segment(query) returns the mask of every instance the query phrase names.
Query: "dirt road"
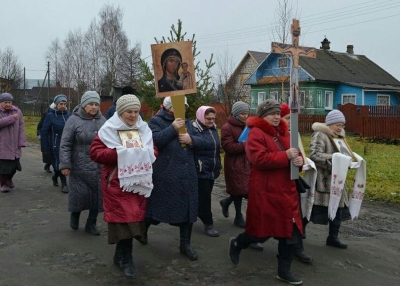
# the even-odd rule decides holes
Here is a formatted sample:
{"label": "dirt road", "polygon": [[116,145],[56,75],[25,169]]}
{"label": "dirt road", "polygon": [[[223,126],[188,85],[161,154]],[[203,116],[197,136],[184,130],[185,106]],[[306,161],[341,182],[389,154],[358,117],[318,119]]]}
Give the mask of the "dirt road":
{"label": "dirt road", "polygon": [[[199,221],[194,226],[192,243],[199,255],[199,261],[191,262],[179,253],[179,233],[178,228],[163,224],[149,228],[149,243],[146,247],[134,240],[134,262],[139,277],[133,281],[123,278],[120,270],[113,265],[112,258],[115,246],[107,244],[106,223],[99,219],[98,226],[101,231],[101,237],[90,236],[82,230],[88,212],[82,213],[80,229],[76,232],[69,227],[69,214],[67,210],[67,195],[60,192],[60,187],[52,187],[51,174],[44,173],[40,150],[36,145],[24,149],[22,161],[23,171],[18,173],[15,178],[16,187],[11,193],[0,193],[0,286],[40,285],[75,286],[98,285],[289,285],[276,279],[277,260],[275,256],[277,252],[277,240],[269,240],[264,245],[264,251],[260,252],[250,249],[242,251],[239,266],[233,266],[228,257],[228,240],[242,231],[233,225],[233,218],[223,218],[218,201],[225,196],[223,180],[217,180],[213,198],[213,209],[216,229],[220,231],[221,236],[217,238],[206,237],[202,232],[202,225]],[[359,220],[344,222],[340,238],[350,246],[346,251],[324,246],[328,227],[309,224],[307,228],[307,239],[303,242],[307,253],[314,257],[314,263],[310,266],[295,260],[292,265],[293,272],[303,279],[304,285],[375,285],[400,285],[400,209],[372,202],[364,201]]]}

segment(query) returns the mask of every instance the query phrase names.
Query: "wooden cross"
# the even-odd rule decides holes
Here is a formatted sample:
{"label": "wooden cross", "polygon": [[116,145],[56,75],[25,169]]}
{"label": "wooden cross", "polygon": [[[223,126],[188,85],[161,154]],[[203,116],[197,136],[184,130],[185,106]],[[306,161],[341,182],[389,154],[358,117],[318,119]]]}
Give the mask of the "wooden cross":
{"label": "wooden cross", "polygon": [[[311,47],[299,47],[299,41],[300,31],[299,20],[293,18],[293,22],[291,26],[292,40],[292,45],[282,43],[272,42],[271,53],[285,54],[290,55],[292,59],[290,78],[290,94],[289,103],[291,116],[290,119],[290,131],[291,135],[290,138],[290,142],[291,148],[295,148],[299,149],[298,130],[298,115],[300,110],[299,99],[299,85],[298,81],[299,57],[304,56],[314,58],[316,57],[315,49]],[[291,179],[298,179],[299,175],[299,168],[291,164]]]}

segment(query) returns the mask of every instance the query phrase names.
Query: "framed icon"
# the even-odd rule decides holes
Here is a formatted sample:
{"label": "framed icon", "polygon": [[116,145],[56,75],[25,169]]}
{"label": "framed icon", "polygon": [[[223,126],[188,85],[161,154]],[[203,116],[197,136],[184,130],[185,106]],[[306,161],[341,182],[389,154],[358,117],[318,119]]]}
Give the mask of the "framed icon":
{"label": "framed icon", "polygon": [[138,147],[143,148],[142,140],[141,139],[138,130],[133,130],[135,129],[131,130],[119,130],[118,133],[121,140],[122,144],[125,148],[131,148]]}
{"label": "framed icon", "polygon": [[195,73],[195,68],[191,41],[182,41],[178,42],[155,44],[151,45],[155,82],[157,97],[163,97],[196,93],[197,91]]}
{"label": "framed icon", "polygon": [[352,161],[357,161],[346,140],[344,139],[346,138],[331,137],[331,139],[333,142],[338,152],[339,152],[344,155],[348,156],[352,158]]}

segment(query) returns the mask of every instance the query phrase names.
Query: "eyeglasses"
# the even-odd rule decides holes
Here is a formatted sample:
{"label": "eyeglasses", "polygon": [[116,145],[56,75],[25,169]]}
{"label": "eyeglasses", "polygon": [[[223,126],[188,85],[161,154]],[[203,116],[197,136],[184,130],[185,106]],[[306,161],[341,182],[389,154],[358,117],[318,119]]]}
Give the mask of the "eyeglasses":
{"label": "eyeglasses", "polygon": [[209,118],[205,117],[206,120],[209,121],[214,121],[217,119],[214,117],[211,118],[210,116]]}
{"label": "eyeglasses", "polygon": [[345,127],[345,125],[341,124],[336,124],[335,127],[337,128],[344,129]]}

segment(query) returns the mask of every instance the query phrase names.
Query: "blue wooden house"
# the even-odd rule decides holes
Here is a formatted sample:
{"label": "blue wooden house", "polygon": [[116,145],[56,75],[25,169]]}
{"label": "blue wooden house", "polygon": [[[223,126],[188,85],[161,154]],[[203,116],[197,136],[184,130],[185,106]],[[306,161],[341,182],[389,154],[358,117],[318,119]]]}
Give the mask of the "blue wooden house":
{"label": "blue wooden house", "polygon": [[[325,114],[331,110],[338,108],[339,104],[351,103],[356,105],[385,106],[400,105],[400,81],[395,78],[365,56],[355,54],[352,45],[347,45],[347,52],[335,52],[330,50],[330,43],[326,38],[321,42],[322,46],[316,50],[316,58],[300,57],[299,66],[299,94],[302,113],[311,114]],[[252,112],[255,112],[257,105],[262,101],[271,97],[281,102],[288,103],[291,59],[288,55],[270,53],[248,78],[244,83],[251,86],[250,101]]]}

